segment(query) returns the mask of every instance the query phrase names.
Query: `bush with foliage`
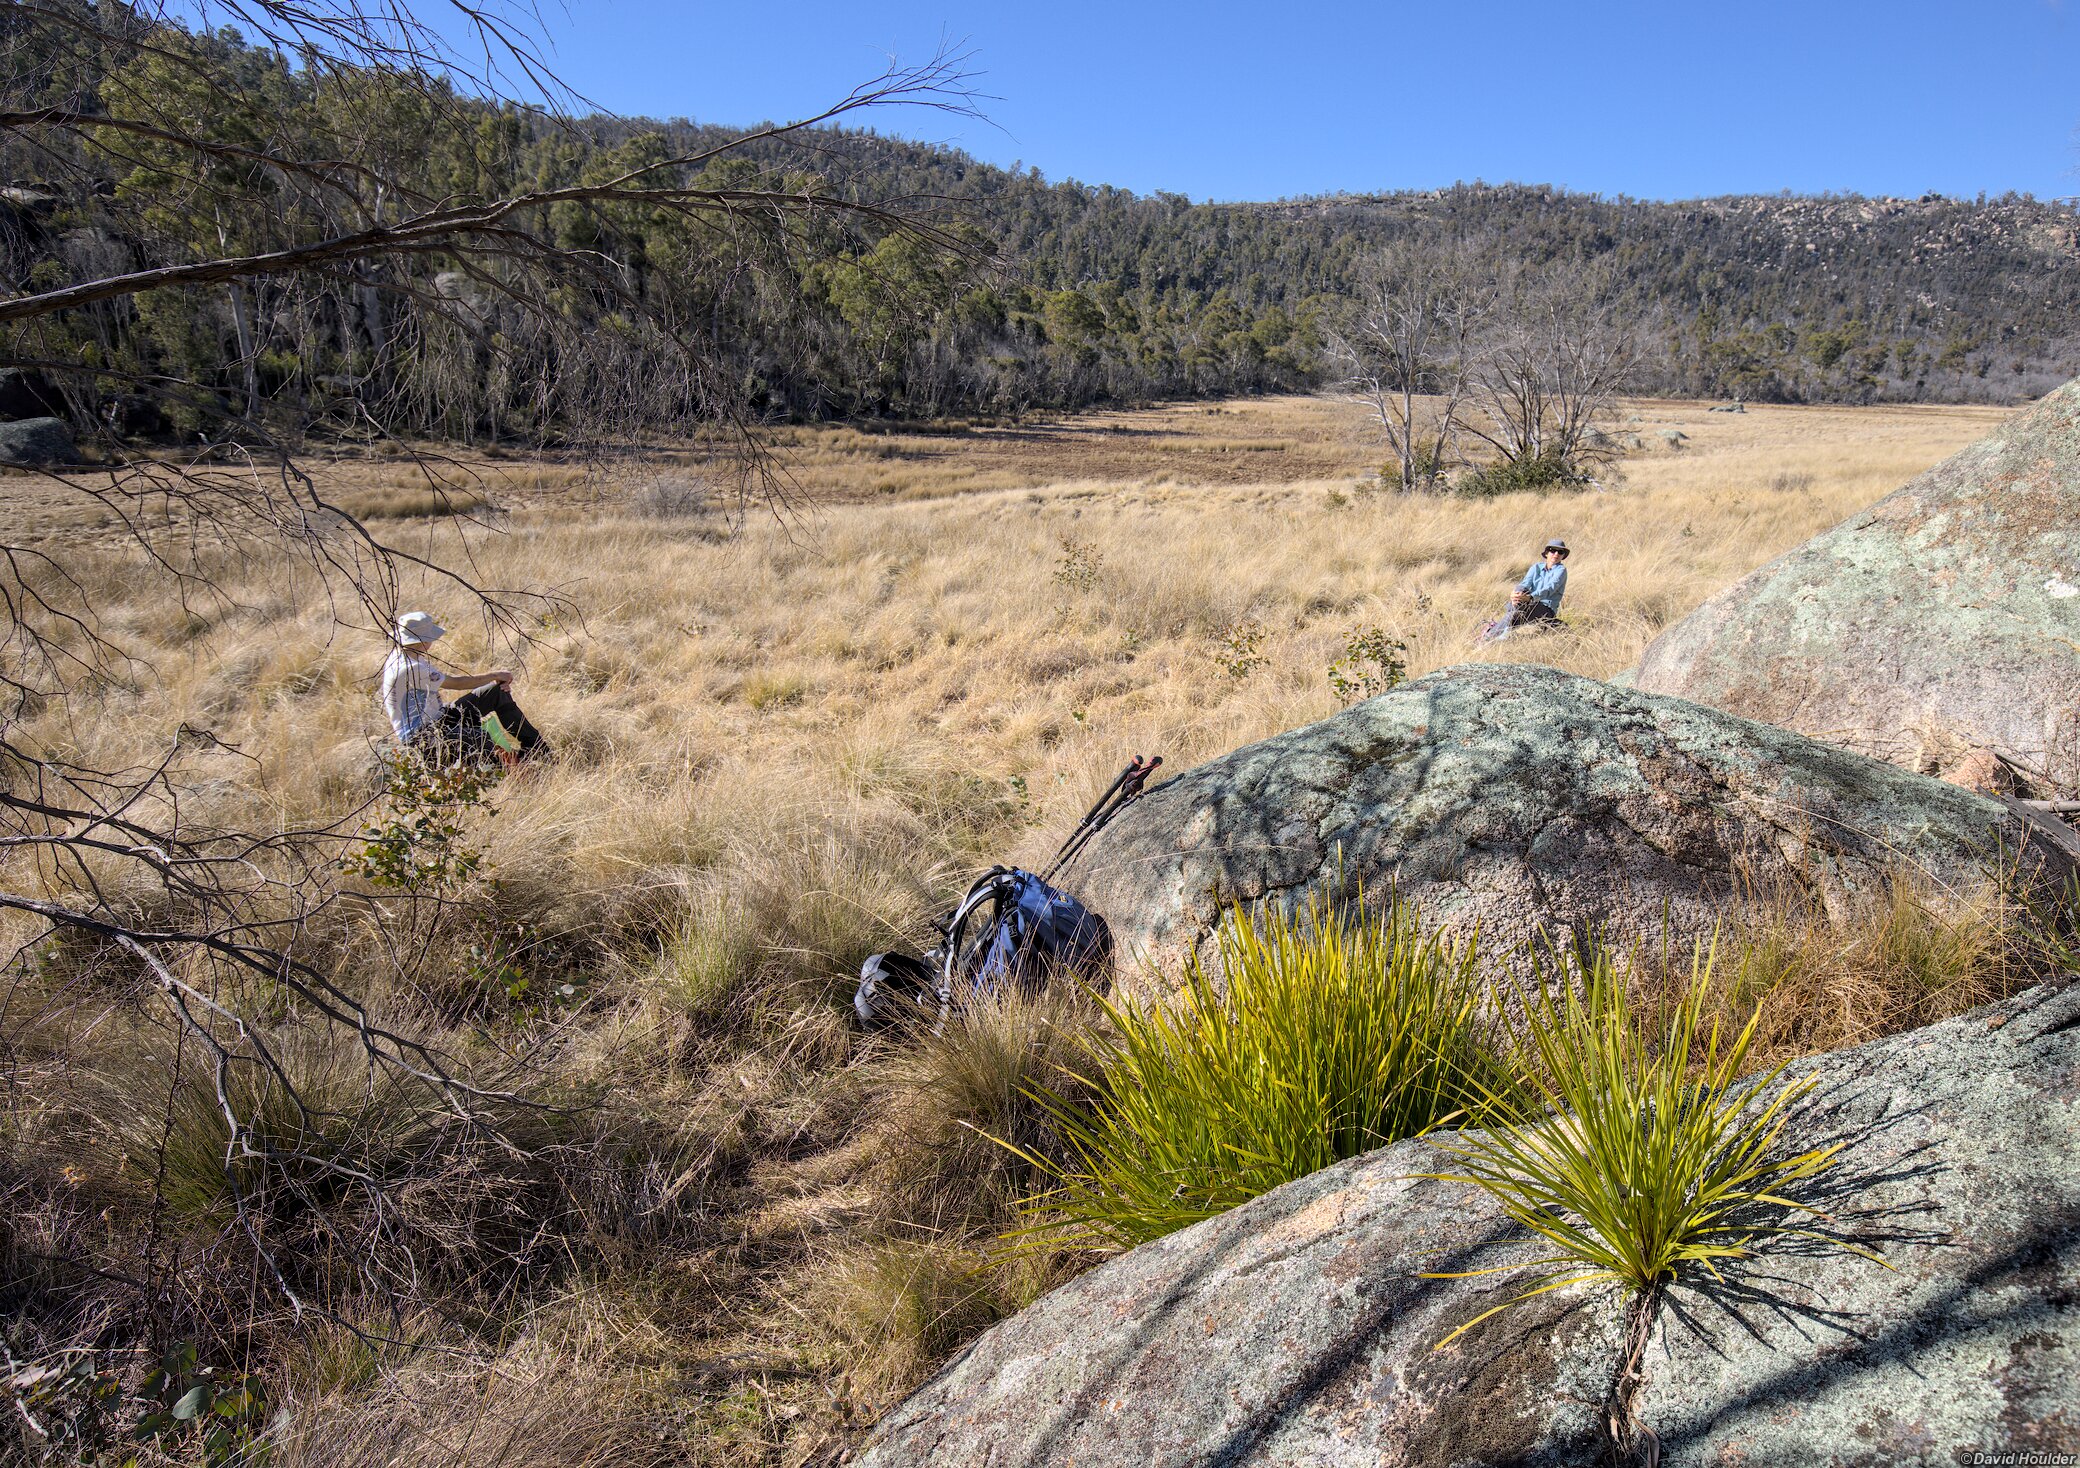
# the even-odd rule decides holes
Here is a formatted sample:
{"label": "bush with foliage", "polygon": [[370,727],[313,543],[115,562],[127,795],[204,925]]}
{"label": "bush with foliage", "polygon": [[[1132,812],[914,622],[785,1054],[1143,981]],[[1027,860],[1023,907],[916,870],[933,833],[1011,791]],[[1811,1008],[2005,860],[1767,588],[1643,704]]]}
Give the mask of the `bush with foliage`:
{"label": "bush with foliage", "polygon": [[1346,639],[1344,655],[1328,665],[1328,680],[1333,691],[1346,704],[1378,696],[1401,684],[1406,679],[1405,642],[1391,637],[1379,626],[1355,629]]}
{"label": "bush with foliage", "polygon": [[1452,492],[1464,496],[1482,498],[1512,493],[1583,487],[1590,482],[1590,476],[1583,468],[1559,453],[1549,451],[1535,456],[1501,460],[1467,472],[1453,482]]}
{"label": "bush with foliage", "polygon": [[1248,618],[1229,623],[1215,635],[1214,662],[1223,677],[1233,682],[1241,682],[1269,664],[1269,658],[1261,651],[1265,630],[1260,620]]}
{"label": "bush with foliage", "polygon": [[467,762],[441,764],[425,758],[412,748],[399,748],[385,755],[385,811],[380,819],[362,828],[362,846],[341,863],[344,869],[379,886],[416,892],[436,891],[461,884],[480,871],[484,853],[470,841],[473,814],[487,810],[500,770]]}
{"label": "bush with foliage", "polygon": [[1028,1203],[1029,1237],[1104,1247],[1129,1247],[1213,1216],[1288,1181],[1458,1117],[1508,1114],[1512,1085],[1479,1012],[1476,946],[1420,933],[1414,911],[1397,903],[1379,918],[1315,906],[1305,914],[1230,915],[1218,933],[1220,975],[1195,962],[1174,999],[1104,1001],[1105,1025],[1084,1042],[1078,1096],[1062,1085],[1032,1085],[1060,1140],[1054,1157],[1016,1148],[1055,1185]]}
{"label": "bush with foliage", "polygon": [[1717,1275],[1720,1262],[1747,1257],[1762,1242],[1791,1235],[1876,1259],[1867,1249],[1796,1221],[1823,1218],[1798,1190],[1833,1165],[1842,1143],[1789,1153],[1782,1146],[1792,1107],[1814,1085],[1810,1079],[1780,1086],[1782,1063],[1746,1081],[1742,1078],[1761,1012],[1759,1002],[1736,1034],[1702,1020],[1711,999],[1710,963],[1704,960],[1652,1040],[1610,959],[1599,952],[1577,973],[1542,974],[1535,992],[1517,991],[1522,1011],[1522,1074],[1527,1096],[1539,1103],[1524,1119],[1499,1118],[1491,1130],[1460,1133],[1441,1146],[1463,1169],[1441,1177],[1477,1185],[1491,1194],[1511,1219],[1547,1245],[1551,1252],[1531,1262],[1432,1277],[1458,1277],[1526,1269],[1543,1271],[1526,1290],[1459,1327],[1445,1341],[1524,1300],[1575,1283],[1612,1283],[1648,1295],[1693,1266]]}

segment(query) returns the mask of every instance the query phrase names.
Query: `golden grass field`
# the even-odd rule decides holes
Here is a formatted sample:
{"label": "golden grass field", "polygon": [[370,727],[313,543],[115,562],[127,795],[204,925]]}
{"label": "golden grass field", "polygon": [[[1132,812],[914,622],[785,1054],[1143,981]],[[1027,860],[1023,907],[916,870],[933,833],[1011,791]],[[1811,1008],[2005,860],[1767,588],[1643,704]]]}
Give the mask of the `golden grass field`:
{"label": "golden grass field", "polygon": [[[1647,444],[1603,490],[1470,501],[1385,494],[1360,479],[1381,458],[1358,408],[1327,398],[1170,406],[944,434],[780,429],[799,507],[731,519],[699,498],[700,457],[682,447],[591,462],[478,458],[481,529],[411,518],[425,499],[404,463],[357,460],[322,466],[319,485],[415,553],[469,567],[476,584],[553,593],[517,642],[493,637],[453,588],[408,583],[403,597],[456,629],[437,651],[450,667],[516,667],[515,693],[563,756],[508,780],[481,835],[490,861],[422,970],[385,972],[349,916],[327,952],[374,1001],[475,1066],[515,1067],[585,1106],[561,1144],[617,1167],[522,1288],[397,1320],[349,1290],[337,1307],[380,1333],[451,1348],[417,1353],[279,1319],[245,1337],[296,1414],[277,1461],[294,1465],[822,1462],[967,1333],[1046,1286],[1053,1263],[960,1271],[974,1222],[914,1183],[931,1148],[964,1146],[942,1068],[857,1052],[841,1006],[861,954],[919,938],[921,921],[995,859],[1038,865],[1129,754],[1161,752],[1173,771],[1337,709],[1326,671],[1353,632],[1373,626],[1404,642],[1411,676],[1476,657],[1533,659],[1599,677],[1628,668],[1655,633],[1710,595],[1990,430],[2002,409],[1759,407],[1712,415],[1702,403],[1638,402],[1619,416]],[[46,479],[0,478],[0,505],[70,549],[99,590],[107,623],[150,654],[149,677],[45,712],[30,736],[91,763],[130,763],[185,723],[211,729],[242,753],[192,756],[201,818],[267,824],[334,818],[369,796],[383,643],[371,628],[339,628],[307,574],[242,566],[232,602],[174,607],[93,514],[71,510]],[[20,1167],[63,1157],[82,1199],[136,1199],[135,1127],[108,1097],[164,1095],[165,1022],[143,1006],[18,970],[0,1012],[17,1072],[9,1134]],[[1565,632],[1473,651],[1469,641],[1547,536],[1572,543]],[[577,995],[512,1013],[474,1002],[465,935],[489,935]]]}

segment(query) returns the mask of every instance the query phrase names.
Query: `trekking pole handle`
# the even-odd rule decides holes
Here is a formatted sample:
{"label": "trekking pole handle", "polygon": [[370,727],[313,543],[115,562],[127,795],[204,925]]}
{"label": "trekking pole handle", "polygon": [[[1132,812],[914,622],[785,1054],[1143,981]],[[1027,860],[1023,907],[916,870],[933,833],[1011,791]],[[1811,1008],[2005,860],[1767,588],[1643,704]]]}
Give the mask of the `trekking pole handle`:
{"label": "trekking pole handle", "polygon": [[1048,882],[1065,865],[1120,811],[1140,797],[1146,780],[1163,761],[1159,754],[1145,760],[1137,754],[1098,803],[1066,841],[1042,879]]}
{"label": "trekking pole handle", "polygon": [[1135,755],[1130,762],[1115,778],[1086,814],[1078,828],[1093,821],[1112,798],[1139,770],[1141,763],[1140,756]]}
{"label": "trekking pole handle", "polygon": [[1100,813],[1127,782],[1134,776],[1142,764],[1138,754],[1114,779],[1065,840],[1056,857],[1057,866],[1077,838],[1098,818]]}

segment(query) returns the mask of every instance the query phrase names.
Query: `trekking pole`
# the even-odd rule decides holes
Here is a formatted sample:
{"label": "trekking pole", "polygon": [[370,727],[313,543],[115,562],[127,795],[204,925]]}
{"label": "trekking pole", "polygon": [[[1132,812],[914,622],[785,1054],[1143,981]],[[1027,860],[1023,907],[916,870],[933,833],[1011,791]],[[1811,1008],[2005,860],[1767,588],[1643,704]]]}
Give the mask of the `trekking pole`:
{"label": "trekking pole", "polygon": [[1159,754],[1144,761],[1138,754],[1115,780],[1066,841],[1041,880],[1051,882],[1055,874],[1079,853],[1084,846],[1122,809],[1140,797],[1147,779],[1163,761]]}
{"label": "trekking pole", "polygon": [[1162,762],[1161,756],[1154,756],[1144,762],[1137,756],[1116,786],[1117,795],[1110,807],[1093,813],[1093,818],[1076,834],[1050,870],[1050,875],[1071,860],[1121,811],[1140,797],[1147,779]]}
{"label": "trekking pole", "polygon": [[1099,816],[1100,812],[1121,788],[1133,778],[1142,766],[1142,757],[1137,754],[1132,757],[1128,765],[1124,767],[1077,825],[1068,841],[1064,841],[1064,848]]}
{"label": "trekking pole", "polygon": [[1141,766],[1141,756],[1135,755],[1127,766],[1120,772],[1078,823],[1059,849],[1053,864],[1049,869],[1050,873],[1062,863],[1070,847],[1098,816],[1100,812]]}

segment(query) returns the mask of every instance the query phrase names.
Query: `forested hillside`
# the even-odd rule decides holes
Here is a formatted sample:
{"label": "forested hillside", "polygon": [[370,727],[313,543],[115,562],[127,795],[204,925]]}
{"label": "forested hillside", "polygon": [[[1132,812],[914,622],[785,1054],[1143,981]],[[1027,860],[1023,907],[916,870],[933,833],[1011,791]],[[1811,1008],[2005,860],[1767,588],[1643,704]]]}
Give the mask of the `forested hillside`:
{"label": "forested hillside", "polygon": [[[762,417],[933,416],[1321,386],[1335,376],[1325,346],[1365,257],[1389,241],[1468,239],[1532,263],[1589,259],[1611,267],[1614,310],[1642,339],[1638,390],[1792,401],[2017,401],[2080,372],[2080,223],[2072,209],[2025,199],[1738,198],[1662,203],[1477,184],[1430,192],[1220,206],[1045,179],[933,147],[828,129],[744,146],[725,159],[645,177],[881,203],[928,229],[832,215],[785,228],[567,201],[515,213],[512,226],[540,246],[599,251],[613,288],[573,285],[546,308],[611,334],[627,319],[613,293],[660,307],[716,366],[731,401]],[[457,97],[433,109],[402,89],[386,114],[380,85],[305,71],[228,33],[203,38],[152,26],[152,45],[107,55],[90,30],[24,22],[0,20],[6,62],[0,176],[0,289],[17,297],[199,257],[264,251],[313,232],[303,208],[365,161],[411,183],[422,203],[596,184],[739,136],[721,129],[597,117],[574,124]],[[377,400],[390,427],[471,439],[552,435],[611,395],[624,421],[681,424],[716,395],[645,377],[640,332],[629,330],[624,371],[578,373],[556,353],[538,300],[507,291],[496,267],[426,249],[343,266],[321,284],[308,275],[132,294],[37,317],[0,355],[48,364],[69,416],[132,436],[195,435],[232,416],[303,429],[352,425]],[[109,91],[149,101],[170,136],[207,139],[213,155],[97,125]],[[355,203],[373,225],[404,207],[375,190]],[[183,384],[147,405],[123,381]],[[336,157],[333,180],[278,160]]]}
{"label": "forested hillside", "polygon": [[1629,317],[1648,338],[1647,391],[1791,401],[2011,401],[2034,396],[2080,372],[2080,213],[2017,195],[1981,200],[1741,197],[1669,202],[1600,198],[1541,186],[1464,184],[1443,190],[1218,206],[1042,178],[978,164],[958,153],[858,135],[840,144],[858,187],[943,196],[961,203],[1004,251],[1017,283],[1005,294],[1006,315],[1027,331],[1021,346],[1089,347],[1076,374],[1057,361],[1054,389],[1077,397],[1102,373],[1111,392],[1247,389],[1323,368],[1314,350],[1367,254],[1399,236],[1440,241],[1461,234],[1527,260],[1606,259],[1616,267]]}

